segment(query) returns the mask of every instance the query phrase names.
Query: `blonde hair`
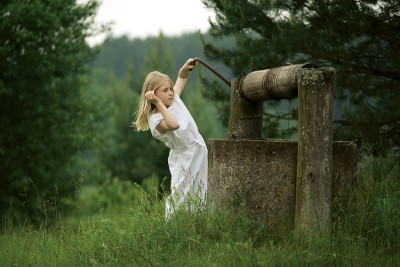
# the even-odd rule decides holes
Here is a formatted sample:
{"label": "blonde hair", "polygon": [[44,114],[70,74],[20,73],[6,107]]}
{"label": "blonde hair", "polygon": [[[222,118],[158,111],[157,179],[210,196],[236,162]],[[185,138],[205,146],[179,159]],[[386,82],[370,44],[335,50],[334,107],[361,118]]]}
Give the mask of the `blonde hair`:
{"label": "blonde hair", "polygon": [[154,91],[167,79],[170,83],[173,91],[174,86],[173,82],[167,75],[162,73],[158,71],[153,71],[148,74],[144,82],[142,89],[141,97],[139,105],[139,108],[137,112],[136,121],[133,122],[133,126],[137,128],[138,131],[144,131],[149,129],[149,125],[148,120],[152,111],[154,112],[156,108],[154,104],[151,103],[146,99],[145,94],[150,91]]}

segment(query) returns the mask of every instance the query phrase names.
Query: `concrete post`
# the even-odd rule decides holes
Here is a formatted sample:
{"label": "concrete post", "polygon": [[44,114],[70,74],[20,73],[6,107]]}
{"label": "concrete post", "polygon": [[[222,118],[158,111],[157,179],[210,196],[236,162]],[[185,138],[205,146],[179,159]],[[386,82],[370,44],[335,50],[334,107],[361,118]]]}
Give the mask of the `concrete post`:
{"label": "concrete post", "polygon": [[228,132],[228,139],[257,139],[261,138],[262,134],[263,103],[264,102],[250,102],[240,97],[239,88],[239,79],[232,79],[231,84],[230,111],[229,117]]}
{"label": "concrete post", "polygon": [[335,81],[335,70],[332,68],[320,68],[316,69],[301,69],[299,73],[298,84],[299,103],[298,114],[298,150],[296,192],[295,219],[295,229],[300,233],[323,232],[326,228],[331,216],[332,180],[332,126],[333,104]]}

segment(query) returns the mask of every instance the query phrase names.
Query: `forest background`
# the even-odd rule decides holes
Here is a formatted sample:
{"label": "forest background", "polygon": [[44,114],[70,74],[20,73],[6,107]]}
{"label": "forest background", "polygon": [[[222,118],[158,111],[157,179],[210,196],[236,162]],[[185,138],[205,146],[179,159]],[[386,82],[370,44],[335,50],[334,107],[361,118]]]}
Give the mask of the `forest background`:
{"label": "forest background", "polygon": [[[352,1],[329,2],[315,0],[311,6],[305,1],[276,1],[274,6],[266,1],[202,1],[218,13],[209,33],[200,34],[196,32],[171,37],[162,35],[140,39],[130,39],[126,37],[108,38],[98,47],[89,47],[85,39],[92,34],[89,19],[96,13],[97,1],[89,1],[87,5],[78,5],[72,0],[55,0],[47,3],[40,1],[3,1],[0,5],[0,117],[0,212],[2,229],[6,232],[14,227],[19,227],[24,234],[27,226],[42,229],[55,229],[61,225],[81,225],[81,221],[106,216],[118,220],[122,215],[140,216],[132,210],[139,209],[142,193],[160,200],[169,189],[168,149],[146,132],[138,132],[131,126],[137,106],[144,77],[149,71],[160,70],[175,80],[180,66],[190,57],[202,57],[229,79],[241,76],[251,71],[311,60],[321,65],[335,67],[337,74],[334,126],[334,140],[354,140],[358,145],[360,174],[355,195],[358,202],[339,215],[348,220],[342,225],[346,233],[343,240],[351,240],[358,235],[360,244],[381,245],[383,257],[397,255],[400,242],[399,142],[400,130],[399,88],[400,36],[391,33],[399,31],[399,5],[391,1],[367,1],[363,4]],[[196,71],[192,72],[182,97],[193,116],[205,140],[225,137],[228,118],[229,89],[200,64]],[[296,100],[269,101],[264,104],[264,138],[296,138]],[[244,246],[252,246],[253,230],[260,228],[247,220],[249,235],[243,237]],[[274,10],[282,10],[280,22],[272,19]],[[205,235],[214,238],[214,230],[219,227],[215,223]],[[360,258],[370,253],[357,245],[356,250],[362,251]],[[238,221],[237,231],[242,232],[243,222]],[[155,221],[164,222],[160,211]],[[233,237],[229,246],[238,245]],[[270,12],[258,12],[261,8],[270,9]],[[300,24],[305,18],[310,23]],[[338,21],[329,21],[334,16]]]}

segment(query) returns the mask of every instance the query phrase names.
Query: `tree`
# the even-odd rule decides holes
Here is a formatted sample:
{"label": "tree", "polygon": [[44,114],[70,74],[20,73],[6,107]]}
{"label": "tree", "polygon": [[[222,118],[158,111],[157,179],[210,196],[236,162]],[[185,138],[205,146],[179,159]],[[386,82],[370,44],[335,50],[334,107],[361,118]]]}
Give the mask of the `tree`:
{"label": "tree", "polygon": [[[216,11],[216,21],[210,23],[211,27],[210,32],[213,37],[234,36],[236,40],[236,47],[229,49],[219,48],[210,43],[203,42],[205,53],[210,59],[219,60],[232,69],[234,76],[239,78],[251,71],[281,66],[288,62],[296,63],[313,62],[323,66],[335,67],[337,73],[336,98],[340,105],[343,117],[335,122],[335,139],[358,139],[372,144],[377,152],[400,146],[400,110],[399,106],[400,92],[400,35],[395,33],[400,32],[400,4],[396,1],[371,0],[367,1],[341,0],[240,0],[236,1],[216,0],[203,0],[204,5]],[[266,126],[272,130],[278,126],[268,123],[274,120],[274,114],[266,114]]]}
{"label": "tree", "polygon": [[72,196],[79,176],[75,163],[77,153],[90,146],[93,142],[97,128],[97,115],[101,111],[93,102],[85,88],[87,79],[84,75],[88,70],[86,63],[96,54],[96,49],[90,48],[84,39],[96,32],[91,27],[98,5],[97,1],[89,1],[85,4],[77,4],[75,0],[58,0],[46,1],[34,0],[8,1],[0,2],[0,130],[0,171],[1,177],[0,216],[14,215],[18,210],[28,214],[49,215],[49,205],[65,197]]}

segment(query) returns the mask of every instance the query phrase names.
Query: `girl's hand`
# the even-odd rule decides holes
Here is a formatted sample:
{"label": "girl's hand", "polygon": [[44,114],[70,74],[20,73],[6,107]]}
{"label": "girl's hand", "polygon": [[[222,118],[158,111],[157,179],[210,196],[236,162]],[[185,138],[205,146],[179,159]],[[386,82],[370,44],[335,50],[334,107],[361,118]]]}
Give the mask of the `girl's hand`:
{"label": "girl's hand", "polygon": [[188,78],[189,74],[189,71],[191,71],[196,67],[196,63],[198,63],[191,58],[189,59],[188,59],[186,63],[183,65],[179,71],[179,75],[178,73],[179,78],[185,79]]}
{"label": "girl's hand", "polygon": [[154,94],[154,91],[150,91],[146,93],[145,94],[146,99],[152,103],[152,104],[156,105],[162,101]]}

